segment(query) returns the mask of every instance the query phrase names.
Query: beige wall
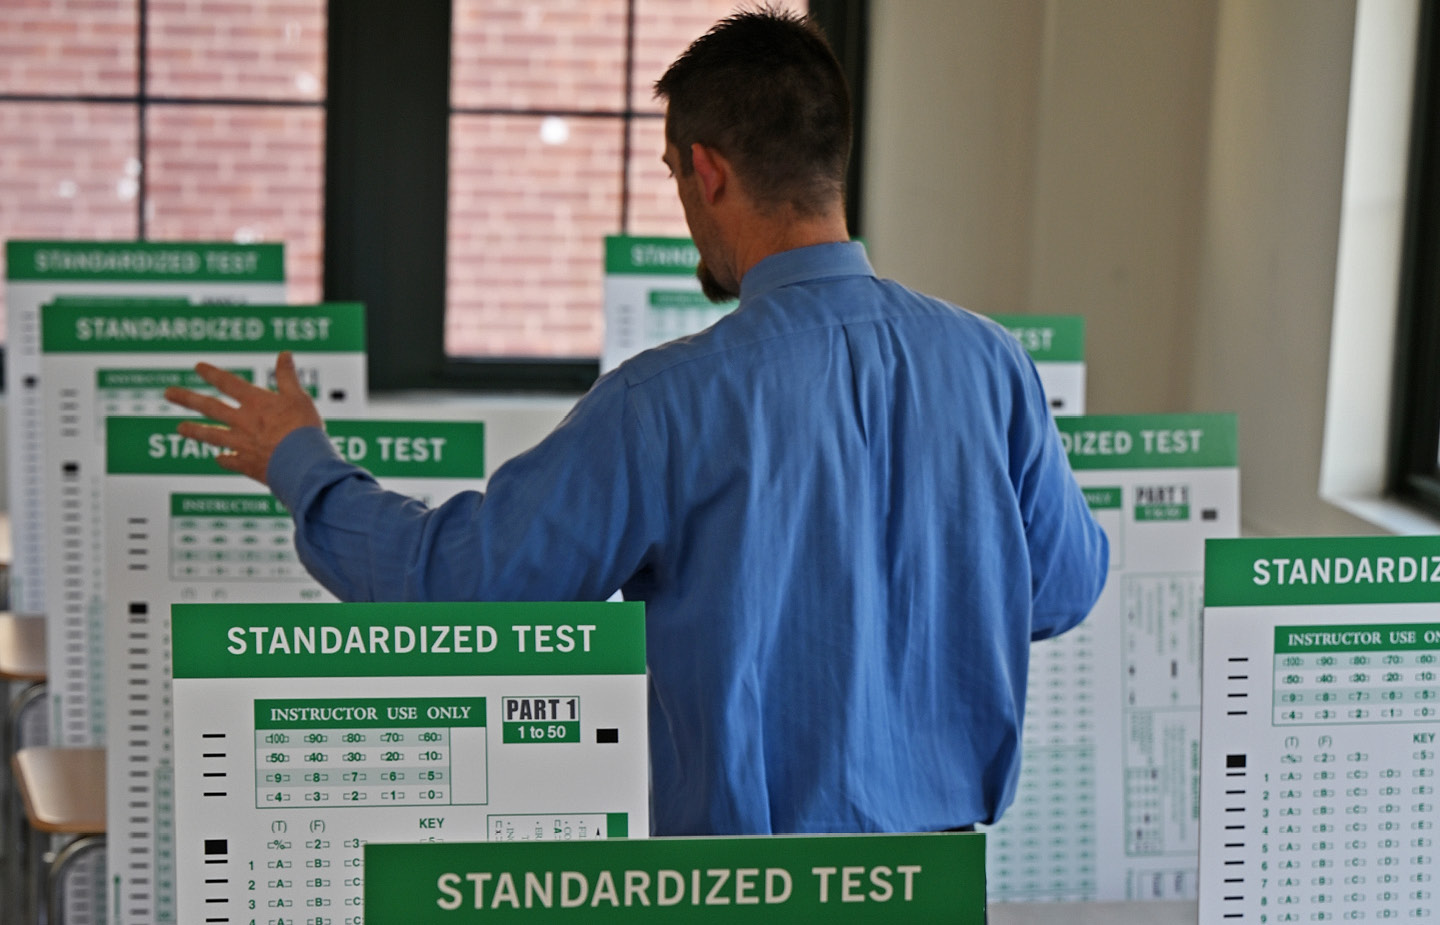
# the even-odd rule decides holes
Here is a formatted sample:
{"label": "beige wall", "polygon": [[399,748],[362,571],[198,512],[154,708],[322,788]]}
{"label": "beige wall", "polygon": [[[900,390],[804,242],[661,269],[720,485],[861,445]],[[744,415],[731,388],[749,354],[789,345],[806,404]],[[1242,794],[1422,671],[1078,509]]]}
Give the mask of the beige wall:
{"label": "beige wall", "polygon": [[1245,523],[1258,532],[1348,532],[1362,528],[1348,515],[1317,501],[1336,272],[1347,109],[1355,15],[1354,4],[1308,0],[1228,0],[1221,5],[1214,105],[1216,116],[1210,142],[1191,400],[1198,406],[1239,408]]}
{"label": "beige wall", "polygon": [[865,230],[878,271],[983,312],[1075,313],[1087,318],[1088,410],[1093,413],[1235,411],[1240,414],[1242,510],[1247,533],[1369,532],[1373,529],[1318,499],[1355,0],[909,0],[874,5],[864,210]]}
{"label": "beige wall", "polygon": [[1030,246],[1038,95],[1044,6],[1031,0],[913,1],[872,4],[871,55],[872,83],[868,97],[863,213],[864,232],[878,269],[919,288],[990,313],[1022,311]]}

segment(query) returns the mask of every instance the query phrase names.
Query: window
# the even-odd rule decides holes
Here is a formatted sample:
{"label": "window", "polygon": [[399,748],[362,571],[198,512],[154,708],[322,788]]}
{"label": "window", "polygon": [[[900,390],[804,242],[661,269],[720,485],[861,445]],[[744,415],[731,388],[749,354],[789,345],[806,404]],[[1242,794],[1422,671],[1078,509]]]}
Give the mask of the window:
{"label": "window", "polygon": [[[284,241],[291,300],[352,299],[367,303],[372,388],[465,387],[584,390],[598,374],[604,235],[687,233],[662,164],[662,112],[651,96],[651,83],[687,43],[737,6],[736,0],[455,0],[451,3],[300,0],[34,0],[0,6],[0,238]],[[856,89],[858,139],[863,83],[865,0],[811,0],[809,8],[830,35]]]}
{"label": "window", "polygon": [[1420,8],[1407,209],[1402,260],[1394,400],[1391,487],[1393,493],[1440,515],[1440,261],[1434,257],[1440,250],[1440,12],[1434,4],[1422,4]]}
{"label": "window", "polygon": [[291,298],[310,302],[320,298],[326,10],[323,0],[263,0],[241,5],[213,0],[89,0],[42,0],[0,6],[0,237],[171,240],[284,241]]}
{"label": "window", "polygon": [[594,357],[601,352],[602,240],[609,233],[688,235],[671,182],[657,160],[662,149],[662,110],[650,95],[651,83],[689,42],[733,9],[731,0],[562,0],[544,4],[515,0],[455,0],[452,45],[447,288],[445,353],[456,358],[497,356]]}

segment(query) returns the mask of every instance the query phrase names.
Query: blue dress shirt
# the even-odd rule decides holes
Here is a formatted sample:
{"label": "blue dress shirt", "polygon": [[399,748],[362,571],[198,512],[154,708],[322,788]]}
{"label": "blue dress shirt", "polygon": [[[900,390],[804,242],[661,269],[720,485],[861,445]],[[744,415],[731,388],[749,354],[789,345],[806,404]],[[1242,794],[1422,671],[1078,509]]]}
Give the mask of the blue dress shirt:
{"label": "blue dress shirt", "polygon": [[1070,629],[1088,613],[1106,577],[1108,547],[1071,474],[1033,365],[1015,340],[993,322],[875,276],[860,245],[840,242],[771,255],[744,275],[739,308],[702,333],[645,352],[601,378],[549,437],[494,471],[485,493],[466,493],[433,508],[380,489],[366,473],[341,460],[314,427],[288,435],[271,458],[268,483],[296,518],[296,547],[311,573],[342,600],[605,600],[617,589],[647,605],[653,833],[661,835],[935,830],[995,820],[1012,800],[1017,780],[1030,642]]}

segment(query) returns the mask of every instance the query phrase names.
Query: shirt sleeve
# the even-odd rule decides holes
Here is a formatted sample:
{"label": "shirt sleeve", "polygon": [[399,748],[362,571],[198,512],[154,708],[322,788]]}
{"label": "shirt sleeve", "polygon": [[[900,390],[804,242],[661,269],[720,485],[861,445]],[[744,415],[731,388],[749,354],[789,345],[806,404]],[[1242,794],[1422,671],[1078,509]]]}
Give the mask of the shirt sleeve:
{"label": "shirt sleeve", "polygon": [[1011,457],[1020,463],[1015,483],[1028,543],[1032,582],[1032,641],[1064,633],[1084,619],[1098,599],[1108,575],[1109,556],[1108,539],[1091,512],[1074,476],[1036,374],[1031,363],[1026,388],[1030,395],[1012,433],[1012,444],[1026,447]]}
{"label": "shirt sleeve", "polygon": [[516,600],[605,600],[644,566],[651,546],[661,534],[657,501],[641,435],[622,380],[607,376],[581,400],[561,424],[537,446],[502,465],[492,474],[485,492],[464,491],[433,507],[381,487],[368,472],[341,459],[319,428],[305,428],[288,435],[275,450],[266,475],[271,489],[295,518],[295,547],[302,563],[321,584],[343,601]]}

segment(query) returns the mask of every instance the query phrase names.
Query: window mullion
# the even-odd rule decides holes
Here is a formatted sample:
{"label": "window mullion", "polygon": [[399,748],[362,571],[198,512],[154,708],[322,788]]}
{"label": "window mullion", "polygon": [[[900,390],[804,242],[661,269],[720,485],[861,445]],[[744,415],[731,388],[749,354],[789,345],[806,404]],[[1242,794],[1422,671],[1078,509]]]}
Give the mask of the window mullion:
{"label": "window mullion", "polygon": [[372,390],[441,385],[446,275],[451,8],[449,3],[396,4],[387,0],[333,0],[329,5],[327,142],[324,247],[324,290],[326,299],[360,301],[366,303]]}
{"label": "window mullion", "polygon": [[1402,262],[1392,418],[1391,490],[1411,501],[1440,513],[1440,473],[1437,469],[1437,452],[1440,448],[1440,370],[1434,360],[1440,353],[1440,262],[1434,258],[1440,251],[1440,14],[1431,3],[1421,7],[1416,64],[1404,250]]}

